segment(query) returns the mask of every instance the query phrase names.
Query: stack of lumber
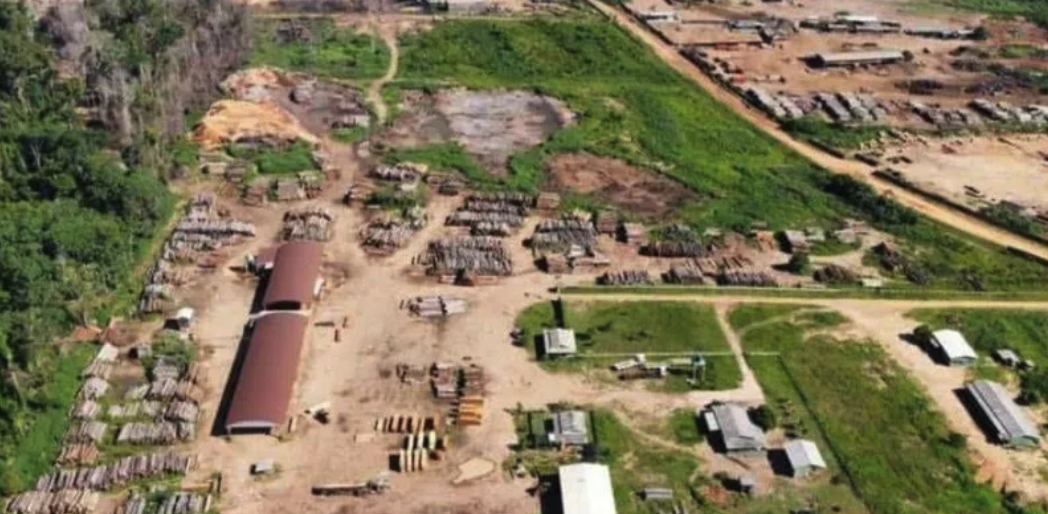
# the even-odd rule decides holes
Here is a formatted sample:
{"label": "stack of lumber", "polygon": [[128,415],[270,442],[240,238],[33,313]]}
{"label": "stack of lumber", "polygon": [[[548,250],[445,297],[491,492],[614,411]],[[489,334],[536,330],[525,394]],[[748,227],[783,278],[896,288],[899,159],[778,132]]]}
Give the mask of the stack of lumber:
{"label": "stack of lumber", "polygon": [[694,285],[702,284],[705,282],[703,270],[691,263],[682,265],[672,266],[666,274],[665,277],[666,282],[675,284]]}
{"label": "stack of lumber", "polygon": [[446,363],[435,363],[432,367],[430,372],[433,391],[434,396],[439,399],[453,399],[458,396],[459,388],[459,376],[458,369],[455,365]]}
{"label": "stack of lumber", "polygon": [[554,274],[565,274],[571,272],[570,263],[568,257],[560,253],[549,253],[542,256],[541,263],[542,267],[547,273]]}
{"label": "stack of lumber", "polygon": [[849,269],[839,265],[833,264],[829,264],[824,267],[819,269],[814,272],[813,276],[816,281],[822,283],[846,283],[857,282],[859,279],[859,274]]}
{"label": "stack of lumber", "polygon": [[551,211],[557,209],[561,202],[561,198],[559,194],[550,192],[539,193],[535,201],[535,206],[537,209]]}
{"label": "stack of lumber", "polygon": [[99,455],[99,451],[97,447],[93,442],[86,444],[71,444],[64,446],[60,455],[56,462],[60,465],[89,465],[94,463],[97,459]]}
{"label": "stack of lumber", "polygon": [[596,242],[597,232],[591,222],[571,217],[566,217],[560,219],[544,220],[539,223],[531,240],[531,247],[538,249],[567,248],[577,246],[585,249],[592,248]]}
{"label": "stack of lumber", "polygon": [[147,283],[158,285],[170,285],[179,286],[185,284],[189,279],[189,274],[185,271],[181,269],[173,267],[169,262],[160,260],[147,270]]}
{"label": "stack of lumber", "polygon": [[599,234],[611,235],[615,234],[619,224],[618,214],[612,211],[601,211],[594,217],[594,224]]}
{"label": "stack of lumber", "polygon": [[74,419],[83,421],[88,420],[93,420],[100,414],[102,409],[98,403],[92,400],[84,400],[75,405],[70,416]]}
{"label": "stack of lumber", "polygon": [[744,270],[752,265],[753,261],[744,255],[736,254],[730,254],[728,255],[715,255],[703,258],[695,259],[693,263],[703,274],[711,277],[726,272]]}
{"label": "stack of lumber", "polygon": [[77,397],[82,400],[95,400],[105,395],[109,388],[109,384],[106,380],[96,377],[90,377],[83,384]]}
{"label": "stack of lumber", "polygon": [[178,364],[173,359],[163,356],[158,358],[151,371],[151,373],[155,381],[177,380],[182,373],[182,371]]}
{"label": "stack of lumber", "polygon": [[650,275],[646,270],[624,270],[616,272],[608,272],[598,277],[597,281],[598,285],[615,286],[653,285]]}
{"label": "stack of lumber", "polygon": [[113,363],[108,361],[98,360],[93,360],[81,374],[81,378],[85,379],[90,378],[98,378],[102,380],[108,380],[111,374],[113,367]]}
{"label": "stack of lumber", "polygon": [[199,388],[195,387],[195,383],[184,379],[179,381],[175,390],[174,398],[178,400],[199,403],[203,398],[203,393]]}
{"label": "stack of lumber", "polygon": [[700,243],[696,241],[653,241],[643,247],[641,253],[646,256],[667,258],[702,257],[708,253],[706,248]]}
{"label": "stack of lumber", "polygon": [[100,496],[93,491],[79,490],[65,490],[56,492],[43,492],[35,491],[23,493],[7,500],[4,504],[4,512],[11,514],[88,514],[94,512],[100,503]]}
{"label": "stack of lumber", "polygon": [[120,430],[117,437],[117,442],[140,445],[169,445],[183,439],[190,439],[189,435],[182,437],[184,433],[180,430],[181,426],[171,422],[147,423],[133,422],[124,425]]}
{"label": "stack of lumber", "polygon": [[412,182],[416,182],[427,172],[427,168],[424,164],[406,163],[399,163],[391,166],[384,165],[375,167],[370,173],[372,177],[382,180],[406,183]]}
{"label": "stack of lumber", "polygon": [[147,395],[148,398],[155,400],[167,400],[173,397],[178,387],[178,382],[172,378],[161,378],[152,382],[151,381]]}
{"label": "stack of lumber", "polygon": [[161,476],[171,474],[184,475],[196,464],[196,457],[171,453],[152,453],[125,457],[114,462],[98,466],[58,470],[38,479],[35,489],[40,492],[83,489],[103,491],[124,485],[134,480]]}
{"label": "stack of lumber", "polygon": [[474,235],[496,235],[500,236],[509,235],[511,231],[523,225],[529,209],[534,203],[534,197],[512,193],[502,193],[500,194],[477,194],[470,196],[458,210],[450,214],[445,220],[445,224],[449,226],[470,226]]}
{"label": "stack of lumber", "polygon": [[484,276],[508,276],[512,274],[513,267],[509,252],[504,249],[501,239],[490,237],[463,237],[434,240],[430,242],[427,253],[415,261],[428,267],[427,273],[431,275],[456,276],[465,273]]}
{"label": "stack of lumber", "polygon": [[905,255],[893,245],[886,243],[882,243],[874,248],[875,253],[880,257],[881,265],[890,272],[902,272],[910,282],[920,285],[926,284],[931,281],[931,275],[920,267],[916,262]]}
{"label": "stack of lumber", "polygon": [[285,240],[307,240],[325,242],[331,240],[334,217],[328,209],[321,207],[309,207],[296,210],[291,210],[285,213],[282,235]]}
{"label": "stack of lumber", "polygon": [[363,245],[368,253],[387,255],[392,253],[403,246],[414,235],[415,230],[410,223],[404,221],[392,219],[370,223],[362,232]]}
{"label": "stack of lumber", "polygon": [[480,221],[472,225],[471,228],[470,234],[474,236],[486,236],[505,237],[510,236],[513,232],[513,228],[510,224],[503,222]]}
{"label": "stack of lumber", "polygon": [[731,270],[726,270],[717,277],[718,284],[729,286],[766,287],[777,287],[778,283],[773,276],[767,272],[763,271]]}
{"label": "stack of lumber", "polygon": [[617,234],[620,241],[627,243],[636,243],[645,240],[647,236],[647,232],[644,226],[638,223],[622,223],[618,228]]}
{"label": "stack of lumber", "polygon": [[161,412],[162,404],[156,401],[136,401],[128,403],[111,405],[108,410],[108,417],[115,419],[123,419],[141,417],[155,418]]}
{"label": "stack of lumber", "polygon": [[480,396],[462,396],[458,401],[454,409],[453,414],[455,421],[458,426],[476,426],[482,424],[483,414],[484,398]]}
{"label": "stack of lumber", "polygon": [[473,364],[469,366],[461,369],[461,386],[458,394],[464,396],[477,396],[483,394],[484,390],[484,369],[477,365]]}
{"label": "stack of lumber", "polygon": [[144,399],[147,395],[151,388],[149,384],[142,384],[129,389],[124,395],[124,399],[130,401],[135,401]]}
{"label": "stack of lumber", "polygon": [[199,418],[200,410],[196,403],[184,401],[175,401],[169,404],[164,414],[164,418],[170,421],[185,422],[194,422]]}
{"label": "stack of lumber", "polygon": [[107,429],[107,424],[96,421],[89,421],[87,422],[79,422],[72,425],[67,432],[64,442],[71,443],[80,443],[84,444],[95,443],[102,443]]}
{"label": "stack of lumber", "polygon": [[477,211],[506,211],[512,207],[522,214],[526,214],[527,210],[535,205],[535,197],[524,193],[506,192],[494,192],[492,193],[477,193],[470,196],[466,201],[464,206],[466,210]]}
{"label": "stack of lumber", "polygon": [[434,430],[438,425],[440,420],[436,417],[429,417],[416,414],[414,415],[396,415],[388,416],[376,419],[375,424],[375,430],[384,433],[410,433],[414,434],[421,433],[425,430]]}
{"label": "stack of lumber", "polygon": [[465,313],[468,307],[467,301],[456,297],[436,296],[429,296],[427,297],[418,297],[408,301],[408,305],[411,312],[417,316],[429,318],[432,317],[446,317]]}
{"label": "stack of lumber", "polygon": [[525,217],[514,212],[458,210],[448,215],[445,221],[445,225],[450,226],[461,226],[472,227],[475,231],[481,223],[497,226],[506,226],[510,228],[517,228],[524,224]]}
{"label": "stack of lumber", "polygon": [[210,511],[212,503],[212,496],[185,492],[177,492],[167,497],[161,504],[156,514],[201,514]]}

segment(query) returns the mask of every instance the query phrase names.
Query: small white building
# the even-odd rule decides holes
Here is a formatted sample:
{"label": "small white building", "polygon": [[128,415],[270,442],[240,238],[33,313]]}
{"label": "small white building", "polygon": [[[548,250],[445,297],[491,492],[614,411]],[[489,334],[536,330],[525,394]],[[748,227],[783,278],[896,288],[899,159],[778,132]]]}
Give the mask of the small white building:
{"label": "small white building", "polygon": [[558,471],[561,492],[562,514],[617,514],[609,470],[606,465],[591,463],[576,463],[568,465],[561,466]]}
{"label": "small white building", "polygon": [[951,366],[969,366],[975,363],[977,355],[961,333],[955,330],[949,329],[944,329],[933,332],[931,342],[933,349],[939,352],[941,357]]}
{"label": "small white building", "polygon": [[799,439],[788,441],[784,446],[785,452],[790,465],[792,476],[797,477],[804,477],[815,471],[825,469],[827,466],[818,448],[815,443],[809,440]]}
{"label": "small white building", "polygon": [[557,329],[545,329],[543,332],[543,344],[544,354],[548,357],[570,356],[577,354],[577,345],[574,331],[569,329],[555,328]]}

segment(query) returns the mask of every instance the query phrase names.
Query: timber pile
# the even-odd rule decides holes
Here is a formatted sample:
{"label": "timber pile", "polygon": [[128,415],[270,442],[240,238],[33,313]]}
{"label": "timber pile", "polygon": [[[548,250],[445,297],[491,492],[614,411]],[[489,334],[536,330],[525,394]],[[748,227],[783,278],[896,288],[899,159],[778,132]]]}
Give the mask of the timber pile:
{"label": "timber pile", "polygon": [[705,273],[696,265],[690,263],[682,265],[672,266],[665,275],[665,281],[669,283],[687,285],[697,285],[705,283],[704,277]]}
{"label": "timber pile", "polygon": [[284,240],[307,240],[325,242],[331,240],[334,217],[330,211],[322,207],[313,207],[296,210],[290,210],[284,214],[282,235]]}
{"label": "timber pile", "polygon": [[182,373],[180,366],[173,359],[166,356],[161,356],[156,362],[151,371],[154,381],[177,380]]}
{"label": "timber pile", "polygon": [[97,459],[99,455],[99,451],[96,445],[92,443],[86,444],[72,444],[64,446],[60,455],[56,462],[60,465],[71,465],[76,466],[93,464]]}
{"label": "timber pile", "polygon": [[430,370],[431,382],[434,396],[439,399],[453,399],[458,397],[459,377],[458,368],[452,364],[446,363],[434,363]]}
{"label": "timber pile", "polygon": [[485,221],[481,221],[472,225],[470,234],[474,236],[485,236],[506,237],[512,235],[514,229],[507,223],[501,223]]}
{"label": "timber pile", "polygon": [[931,279],[931,275],[927,272],[921,269],[919,265],[900,251],[893,245],[886,243],[882,243],[873,249],[880,259],[881,265],[890,272],[901,272],[907,279],[916,284],[920,285],[927,284]]}
{"label": "timber pile", "polygon": [[851,270],[842,266],[834,264],[830,264],[815,271],[813,276],[816,281],[822,283],[850,283],[857,282],[860,278],[858,274]]}
{"label": "timber pile", "polygon": [[159,400],[169,400],[174,396],[178,386],[178,382],[172,378],[161,378],[152,382],[151,381],[147,395],[148,399]]}
{"label": "timber pile", "polygon": [[448,317],[453,315],[462,314],[466,312],[468,305],[466,301],[460,298],[440,296],[430,296],[426,297],[419,297],[409,300],[408,305],[410,312],[418,316],[426,318],[441,317]]}
{"label": "timber pile", "polygon": [[124,400],[131,401],[135,401],[144,399],[147,395],[150,390],[150,384],[142,384],[129,389],[124,395]]}
{"label": "timber pile", "polygon": [[155,418],[161,411],[162,406],[160,402],[154,401],[135,401],[125,404],[121,404],[111,405],[108,410],[108,416],[112,419],[127,419],[141,417]]}
{"label": "timber pile", "polygon": [[645,270],[626,270],[617,272],[608,272],[598,277],[597,281],[598,285],[613,286],[629,286],[654,285],[649,273]]}
{"label": "timber pile", "polygon": [[210,494],[204,495],[185,492],[177,492],[167,497],[161,504],[156,514],[201,514],[210,511],[212,503],[212,498]]}
{"label": "timber pile", "polygon": [[82,386],[78,395],[78,398],[84,400],[95,400],[105,395],[109,388],[109,384],[107,381],[97,377],[91,377],[86,380]]}
{"label": "timber pile", "polygon": [[200,410],[196,403],[184,401],[176,401],[169,404],[164,414],[164,418],[170,421],[193,423],[199,418]]}
{"label": "timber pile", "polygon": [[437,429],[440,422],[439,417],[426,417],[415,414],[416,415],[395,415],[379,418],[375,420],[375,430],[382,433],[421,433],[428,430],[432,431]]}
{"label": "timber pile", "polygon": [[480,396],[462,396],[457,402],[453,408],[452,413],[453,418],[457,426],[476,426],[482,424],[483,414],[484,398]]}
{"label": "timber pile", "polygon": [[753,261],[749,258],[743,255],[737,254],[730,254],[728,255],[715,255],[704,258],[695,259],[693,263],[703,274],[713,277],[725,272],[736,271],[741,271],[753,265]]}
{"label": "timber pile", "polygon": [[536,199],[534,196],[522,193],[508,192],[495,192],[493,193],[477,193],[470,196],[467,200],[465,206],[467,210],[478,211],[496,211],[506,209],[505,205],[516,207],[521,214],[526,214],[527,210],[534,207]]}
{"label": "timber pile", "polygon": [[195,387],[195,384],[188,380],[184,379],[178,383],[174,394],[174,398],[181,401],[186,401],[198,403],[203,399],[203,393],[200,388]]}
{"label": "timber pile", "polygon": [[83,489],[103,491],[124,485],[134,480],[156,477],[172,474],[185,475],[196,463],[196,457],[167,453],[153,453],[126,457],[111,463],[98,466],[58,470],[42,477],[38,480],[35,489],[40,492]]}
{"label": "timber pile", "polygon": [[409,222],[393,219],[370,223],[362,232],[363,246],[368,253],[380,255],[389,255],[405,245],[415,233],[415,229]]}
{"label": "timber pile", "polygon": [[100,497],[97,492],[82,490],[67,490],[56,492],[45,492],[33,491],[20,494],[9,499],[4,504],[4,512],[11,514],[88,514],[94,512],[99,505]]}
{"label": "timber pile", "polygon": [[195,437],[195,428],[192,423],[182,422],[175,423],[171,422],[147,423],[133,422],[123,426],[117,436],[117,442],[139,445],[170,445],[180,441],[186,441]]}
{"label": "timber pile", "polygon": [[445,221],[445,225],[470,227],[473,235],[493,235],[502,236],[509,235],[513,230],[523,225],[530,208],[534,203],[533,197],[511,193],[499,193],[495,194],[475,194],[466,199],[462,207],[449,215]]}
{"label": "timber pile", "polygon": [[571,217],[567,217],[559,219],[544,220],[539,223],[531,240],[531,247],[537,249],[563,249],[577,246],[586,249],[592,248],[596,244],[597,232],[591,222]]}
{"label": "timber pile", "polygon": [[612,211],[601,211],[594,217],[594,224],[598,233],[608,235],[613,235],[616,233],[619,223],[618,214]]}
{"label": "timber pile", "polygon": [[458,277],[465,274],[481,276],[508,276],[512,274],[513,266],[509,253],[504,249],[501,239],[490,237],[462,237],[430,241],[427,253],[416,259],[416,264],[420,264],[428,267],[427,274],[432,275]]}
{"label": "timber pile", "polygon": [[399,163],[391,166],[378,166],[372,170],[371,176],[377,179],[405,183],[416,182],[420,180],[422,176],[426,174],[428,168],[425,164],[407,163]]}
{"label": "timber pile", "polygon": [[109,361],[98,360],[96,359],[91,362],[88,366],[81,374],[81,378],[85,379],[94,377],[103,380],[108,380],[112,372],[113,367],[113,363]]}
{"label": "timber pile", "polygon": [[107,424],[96,421],[89,421],[87,422],[79,422],[71,426],[67,432],[64,442],[71,443],[79,443],[83,444],[100,443],[103,441],[107,428]]}
{"label": "timber pile", "polygon": [[99,404],[92,400],[84,400],[74,406],[71,416],[74,419],[82,421],[87,421],[95,419],[101,412],[101,408]]}
{"label": "timber pile", "polygon": [[415,366],[402,363],[395,366],[395,371],[396,375],[401,382],[407,384],[423,383],[428,375],[427,370],[424,366]]}
{"label": "timber pile", "polygon": [[461,369],[461,382],[459,392],[460,396],[473,396],[482,395],[484,392],[485,377],[483,368],[475,364],[469,366]]}
{"label": "timber pile", "polygon": [[777,287],[778,283],[770,274],[764,271],[726,270],[716,277],[718,284],[729,286],[764,287]]}
{"label": "timber pile", "polygon": [[707,248],[697,241],[653,241],[643,246],[641,250],[642,255],[653,257],[670,258],[694,258],[703,257],[708,254]]}

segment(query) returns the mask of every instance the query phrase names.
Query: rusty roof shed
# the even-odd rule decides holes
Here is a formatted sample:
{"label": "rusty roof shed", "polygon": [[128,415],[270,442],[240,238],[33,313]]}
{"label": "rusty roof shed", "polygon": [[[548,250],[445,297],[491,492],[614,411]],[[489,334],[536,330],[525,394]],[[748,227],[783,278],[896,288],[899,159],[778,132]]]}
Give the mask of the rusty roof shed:
{"label": "rusty roof shed", "polygon": [[315,297],[320,268],[323,258],[322,244],[312,241],[294,241],[283,244],[277,252],[263,300],[263,307],[267,310],[298,310],[308,308]]}

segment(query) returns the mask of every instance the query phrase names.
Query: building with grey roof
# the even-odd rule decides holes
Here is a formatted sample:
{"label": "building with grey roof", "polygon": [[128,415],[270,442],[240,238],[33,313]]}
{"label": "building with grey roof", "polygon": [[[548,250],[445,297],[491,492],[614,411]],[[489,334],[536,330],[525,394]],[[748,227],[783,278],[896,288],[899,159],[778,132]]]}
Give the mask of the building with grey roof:
{"label": "building with grey roof", "polygon": [[1011,447],[1030,448],[1039,446],[1041,438],[1037,427],[1013,400],[1011,395],[1001,384],[986,380],[977,380],[967,385],[965,389],[973,401],[977,417],[991,437],[1001,444]]}
{"label": "building with grey roof", "polygon": [[544,354],[548,357],[568,356],[576,354],[577,350],[575,331],[567,329],[557,328],[555,329],[544,329],[542,337]]}
{"label": "building with grey roof", "polygon": [[879,50],[877,51],[843,52],[839,53],[819,53],[810,57],[811,64],[818,67],[828,67],[858,65],[868,65],[889,64],[903,61],[905,57],[902,52],[894,50]]}
{"label": "building with grey roof", "polygon": [[759,452],[765,450],[765,439],[763,431],[749,418],[746,408],[738,404],[730,403],[714,403],[709,406],[707,411],[701,413],[705,426],[710,433],[719,436],[724,450],[729,453],[740,452]]}
{"label": "building with grey roof", "polygon": [[580,410],[574,410],[570,411],[563,411],[554,413],[551,419],[551,428],[548,434],[550,444],[559,445],[582,446],[589,442],[589,437],[588,418],[585,412]]}
{"label": "building with grey roof", "polygon": [[817,470],[825,469],[827,466],[818,448],[815,443],[809,440],[799,439],[788,441],[784,446],[784,450],[791,469],[792,476],[797,477],[803,477]]}
{"label": "building with grey roof", "polygon": [[961,333],[955,330],[947,329],[934,331],[931,340],[932,349],[938,351],[941,359],[951,366],[971,366],[977,361],[977,355]]}

